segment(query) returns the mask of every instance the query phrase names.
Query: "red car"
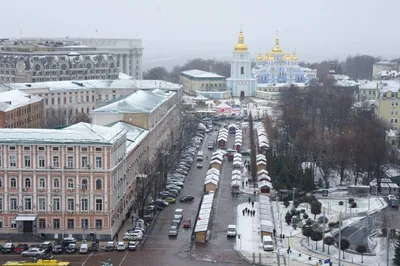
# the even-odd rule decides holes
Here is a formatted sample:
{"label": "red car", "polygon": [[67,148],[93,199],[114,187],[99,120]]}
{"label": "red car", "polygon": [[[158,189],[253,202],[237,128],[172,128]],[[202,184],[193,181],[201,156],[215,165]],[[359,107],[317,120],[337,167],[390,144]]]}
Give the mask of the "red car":
{"label": "red car", "polygon": [[191,228],[191,220],[189,219],[184,219],[183,222],[183,228]]}
{"label": "red car", "polygon": [[18,254],[19,254],[23,252],[24,251],[28,250],[29,248],[27,244],[19,244],[15,247],[14,252]]}

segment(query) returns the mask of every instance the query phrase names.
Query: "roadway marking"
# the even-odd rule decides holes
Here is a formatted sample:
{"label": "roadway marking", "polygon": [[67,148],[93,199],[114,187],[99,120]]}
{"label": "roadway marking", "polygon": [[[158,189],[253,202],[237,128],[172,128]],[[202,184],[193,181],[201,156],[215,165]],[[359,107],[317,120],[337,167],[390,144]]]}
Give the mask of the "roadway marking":
{"label": "roadway marking", "polygon": [[82,266],[84,266],[86,263],[94,253],[93,251],[86,259],[83,263]]}
{"label": "roadway marking", "polygon": [[121,266],[129,253],[127,250],[126,253],[119,265],[120,266]]}

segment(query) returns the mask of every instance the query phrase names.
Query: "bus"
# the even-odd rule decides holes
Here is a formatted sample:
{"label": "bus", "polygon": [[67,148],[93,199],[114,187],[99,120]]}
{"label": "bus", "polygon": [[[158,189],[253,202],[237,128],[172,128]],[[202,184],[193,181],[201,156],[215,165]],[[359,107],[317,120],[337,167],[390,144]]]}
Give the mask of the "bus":
{"label": "bus", "polygon": [[2,266],[36,266],[40,265],[47,266],[69,266],[70,264],[70,262],[63,262],[56,260],[50,260],[40,259],[35,262],[34,261],[28,262],[30,261],[11,261],[7,262]]}

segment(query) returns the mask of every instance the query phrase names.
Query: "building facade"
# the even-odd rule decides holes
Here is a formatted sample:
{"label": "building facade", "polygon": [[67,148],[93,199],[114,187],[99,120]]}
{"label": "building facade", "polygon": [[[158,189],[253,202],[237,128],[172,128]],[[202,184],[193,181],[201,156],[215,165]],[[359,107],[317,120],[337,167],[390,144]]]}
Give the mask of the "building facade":
{"label": "building facade", "polygon": [[113,224],[111,217],[115,211],[117,203],[112,200],[111,187],[126,171],[126,159],[127,131],[122,129],[103,127],[81,123],[62,130],[32,129],[0,129],[0,182],[0,206],[2,213],[0,218],[1,234],[20,233],[42,233],[50,237],[59,238],[63,236],[75,236],[79,238],[86,233],[94,232],[99,239],[109,238],[115,233],[112,229]]}
{"label": "building facade", "polygon": [[238,41],[234,48],[233,54],[233,58],[231,62],[231,76],[227,80],[227,87],[233,97],[240,97],[255,96],[256,83],[256,79],[252,78],[251,65],[251,61],[247,46],[244,42],[244,37],[242,29],[239,34]]}
{"label": "building facade", "polygon": [[17,42],[12,44],[6,43],[0,44],[0,82],[7,83],[21,83],[72,80],[111,79],[118,79],[119,70],[117,58],[112,53],[98,51],[94,48],[55,43],[27,42]]}
{"label": "building facade", "polygon": [[142,68],[143,48],[141,39],[122,39],[100,38],[70,38],[61,40],[66,41],[71,40],[83,45],[95,47],[99,50],[104,51],[115,55],[117,61],[121,72],[128,75],[134,77],[132,78],[140,80],[144,77],[142,75],[143,70]]}
{"label": "building facade", "polygon": [[35,95],[31,95],[18,90],[13,90],[11,91],[0,92],[0,128],[41,128],[43,125],[44,109],[44,105],[43,98]]}
{"label": "building facade", "polygon": [[397,130],[400,128],[400,80],[386,80],[380,82],[378,86],[379,92],[377,95],[377,115],[386,121],[390,127],[390,129]]}
{"label": "building facade", "polygon": [[198,95],[202,95],[211,98],[216,98],[220,99],[225,97],[229,92],[226,87],[226,79],[224,76],[218,75],[214,73],[194,69],[192,70],[183,71],[180,75],[180,84],[182,84],[186,93],[194,96]]}

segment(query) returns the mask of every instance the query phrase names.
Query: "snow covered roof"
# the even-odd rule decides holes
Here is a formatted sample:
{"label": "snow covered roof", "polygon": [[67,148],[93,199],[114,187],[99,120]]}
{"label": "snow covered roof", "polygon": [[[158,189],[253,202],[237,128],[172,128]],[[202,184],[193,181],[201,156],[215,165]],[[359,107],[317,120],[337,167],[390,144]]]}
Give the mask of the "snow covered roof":
{"label": "snow covered roof", "polygon": [[0,92],[0,111],[4,111],[5,112],[24,106],[34,103],[40,102],[43,99],[40,97],[35,95],[31,95],[26,93],[19,90],[12,90],[8,91]]}
{"label": "snow covered roof", "polygon": [[213,168],[209,169],[206,173],[207,174],[205,175],[214,174],[218,176],[220,175],[220,171],[219,170],[215,168]]}
{"label": "snow covered roof", "polygon": [[118,78],[120,80],[129,80],[133,79],[132,76],[130,76],[121,72],[120,71]]}
{"label": "snow covered roof", "polygon": [[127,133],[125,129],[94,125],[82,122],[59,130],[55,129],[28,129],[22,128],[4,129],[0,129],[0,143],[49,143],[53,144],[57,143],[62,144],[67,144],[78,143],[111,145],[123,135]]}
{"label": "snow covered roof", "polygon": [[375,65],[387,65],[394,66],[397,64],[395,62],[385,61],[378,61],[380,62],[376,62]]}
{"label": "snow covered roof", "polygon": [[271,182],[263,180],[263,181],[258,182],[258,188],[261,188],[266,186],[272,189],[273,188]]}
{"label": "snow covered roof", "polygon": [[195,69],[191,70],[183,71],[180,75],[194,78],[198,78],[209,79],[209,78],[216,79],[225,79],[225,77],[217,74],[200,70]]}
{"label": "snow covered roof", "polygon": [[148,135],[149,131],[142,128],[137,127],[133,125],[128,124],[124,122],[118,122],[108,125],[109,127],[117,129],[123,129],[127,131],[127,148],[126,146],[127,153],[137,147],[140,142]]}
{"label": "snow covered roof", "polygon": [[17,83],[7,84],[8,87],[14,89],[42,89],[44,88],[50,91],[57,91],[80,90],[85,90],[108,89],[129,89],[148,90],[155,89],[172,90],[176,91],[182,87],[182,85],[160,80],[144,80],[122,79],[117,80],[85,80],[57,81],[47,82],[25,83]]}
{"label": "snow covered roof", "polygon": [[151,91],[146,91],[140,90],[133,93],[119,98],[113,101],[107,103],[103,106],[98,108],[91,111],[93,113],[149,113],[153,112],[156,108],[166,101],[167,99],[175,94],[175,92],[171,92],[165,91],[164,95],[162,95],[157,92]]}

